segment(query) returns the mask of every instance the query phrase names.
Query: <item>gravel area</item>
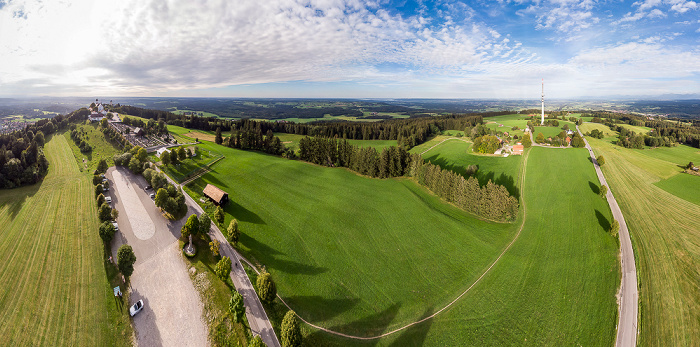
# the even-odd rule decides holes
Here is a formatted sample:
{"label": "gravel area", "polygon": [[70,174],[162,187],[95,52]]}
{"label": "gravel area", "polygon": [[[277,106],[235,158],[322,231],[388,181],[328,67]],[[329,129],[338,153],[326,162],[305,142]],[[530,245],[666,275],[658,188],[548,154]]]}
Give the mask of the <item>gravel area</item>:
{"label": "gravel area", "polygon": [[112,174],[115,187],[119,191],[125,211],[128,216],[129,223],[134,234],[139,240],[149,240],[155,233],[155,226],[138,196],[133,184],[129,183],[126,177],[116,170]]}
{"label": "gravel area", "polygon": [[133,318],[136,329],[137,341],[139,346],[208,346],[207,330],[202,320],[203,306],[189,276],[177,242],[174,242],[163,250],[146,261],[136,266],[132,276],[130,300],[132,305],[141,298],[144,302],[144,309]]}

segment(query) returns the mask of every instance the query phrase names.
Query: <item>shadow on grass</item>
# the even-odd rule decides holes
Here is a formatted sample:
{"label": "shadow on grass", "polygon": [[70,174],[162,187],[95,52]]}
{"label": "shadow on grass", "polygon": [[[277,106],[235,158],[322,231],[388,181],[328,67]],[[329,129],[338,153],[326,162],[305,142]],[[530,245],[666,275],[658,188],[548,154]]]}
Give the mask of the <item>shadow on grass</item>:
{"label": "shadow on grass", "polygon": [[[401,332],[397,332],[396,334],[400,334],[398,338],[393,342],[392,341],[391,346],[422,346],[432,325],[433,319],[430,319],[424,322],[419,323],[406,329]],[[418,320],[425,318],[432,314],[434,310],[432,307],[428,307]]]}
{"label": "shadow on grass", "polygon": [[[390,324],[395,318],[401,305],[397,303],[382,311],[347,324],[339,325],[327,328],[330,330],[352,335],[361,336],[376,336],[386,332]],[[305,345],[310,346],[328,345],[329,339],[337,340],[339,345],[343,345],[343,342],[350,341],[349,339],[332,335],[326,332],[317,330],[305,337],[304,341]],[[374,346],[378,344],[380,339],[362,341],[361,345]],[[352,340],[352,342],[357,342],[361,340]]]}
{"label": "shadow on grass", "polygon": [[235,218],[240,221],[247,222],[255,224],[260,224],[264,225],[266,224],[258,215],[242,206],[234,201],[229,200],[229,202],[225,206],[223,210]]}
{"label": "shadow on grass", "polygon": [[293,296],[285,297],[285,301],[289,304],[296,307],[316,307],[315,314],[306,318],[311,321],[318,322],[322,322],[331,319],[355,306],[360,302],[359,298],[348,299],[340,298],[329,299],[316,295],[311,296]]}
{"label": "shadow on grass", "polygon": [[600,187],[596,184],[590,181],[589,180],[589,185],[593,193],[597,194],[596,195],[600,194]]}
{"label": "shadow on grass", "polygon": [[610,222],[600,211],[596,210],[595,211],[596,217],[598,220],[600,225],[603,229],[606,232],[610,230]]}
{"label": "shadow on grass", "polygon": [[267,267],[290,274],[317,275],[328,271],[328,269],[307,264],[305,264],[288,260],[279,259],[279,256],[284,256],[285,254],[274,249],[266,245],[251,237],[245,233],[241,233],[240,242],[253,250],[265,255],[265,263]]}
{"label": "shadow on grass", "polygon": [[17,216],[24,206],[26,200],[34,196],[40,188],[44,181],[44,177],[40,181],[32,185],[14,188],[14,190],[9,195],[15,192],[19,193],[15,195],[13,194],[11,199],[6,200],[3,204],[0,204],[0,207],[7,205],[7,209],[11,219],[13,220]]}

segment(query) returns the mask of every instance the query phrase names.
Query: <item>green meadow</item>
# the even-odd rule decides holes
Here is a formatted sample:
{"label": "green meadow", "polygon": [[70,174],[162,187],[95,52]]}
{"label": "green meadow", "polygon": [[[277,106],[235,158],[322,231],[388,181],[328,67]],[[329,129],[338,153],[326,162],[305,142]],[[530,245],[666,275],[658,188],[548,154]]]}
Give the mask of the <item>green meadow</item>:
{"label": "green meadow", "polygon": [[688,174],[679,174],[667,179],[654,183],[654,185],[676,196],[700,206],[700,176]]}
{"label": "green meadow", "polygon": [[80,345],[101,346],[131,346],[131,330],[127,304],[114,299],[112,288],[117,283],[108,281],[108,277],[115,279],[115,267],[104,260],[103,244],[99,236],[93,189],[89,175],[81,174],[67,139],[62,135],[53,135],[45,146],[44,150],[50,163],[49,173],[41,183],[16,189],[0,191],[0,257],[0,279],[3,289],[0,299],[0,333],[4,346],[76,346]]}
{"label": "green meadow", "polygon": [[258,153],[227,148],[208,143],[202,147],[213,146],[227,157],[215,165],[211,171],[185,188],[198,200],[205,185],[211,183],[228,192],[232,201],[226,205],[226,226],[232,218],[239,219],[242,234],[239,249],[249,258],[267,267],[277,284],[279,294],[301,317],[315,324],[346,333],[362,336],[373,336],[414,321],[433,308],[444,306],[470,285],[497,256],[514,235],[517,225],[485,222],[445,203],[409,179],[370,179],[341,168],[326,168]]}
{"label": "green meadow", "polygon": [[[432,319],[409,328],[405,331],[382,340],[380,344],[408,346],[412,345],[441,346],[452,345],[477,346],[526,345],[614,345],[617,317],[616,293],[620,279],[617,242],[607,231],[612,217],[606,202],[597,195],[597,179],[586,150],[580,149],[559,150],[533,147],[529,152],[522,194],[525,214],[525,221],[521,234],[492,270],[468,293],[447,310]],[[424,315],[438,311],[441,306],[432,306]],[[338,339],[337,345],[350,341]]]}
{"label": "green meadow", "polygon": [[477,165],[479,168],[475,176],[479,180],[480,184],[484,185],[490,180],[497,184],[505,186],[512,195],[519,196],[519,179],[518,175],[523,157],[518,155],[508,157],[480,155],[474,154],[471,150],[472,143],[459,139],[448,140],[424,153],[424,147],[417,147],[411,150],[412,153],[422,153],[422,157],[432,163],[440,166],[444,169],[450,170],[458,173],[466,177],[466,168],[470,165]]}
{"label": "green meadow", "polygon": [[[93,148],[92,152],[82,153],[77,146],[70,146],[71,150],[78,165],[78,171],[92,173],[96,169],[100,160],[105,159],[109,167],[113,165],[113,156],[120,153],[116,148],[106,141],[104,134],[102,132],[98,122],[89,124],[78,124],[77,129],[85,132],[84,138]],[[70,131],[66,131],[63,135],[70,144],[74,143],[70,136]]]}
{"label": "green meadow", "polygon": [[[355,140],[351,139],[346,141],[352,145],[360,147],[370,147],[378,149],[376,150],[381,150],[384,148],[397,145],[397,140]],[[307,135],[302,135],[283,133],[275,133],[274,135],[280,138],[280,139],[285,146],[291,148],[296,151],[299,147],[299,141]],[[342,138],[337,140],[342,141]]]}

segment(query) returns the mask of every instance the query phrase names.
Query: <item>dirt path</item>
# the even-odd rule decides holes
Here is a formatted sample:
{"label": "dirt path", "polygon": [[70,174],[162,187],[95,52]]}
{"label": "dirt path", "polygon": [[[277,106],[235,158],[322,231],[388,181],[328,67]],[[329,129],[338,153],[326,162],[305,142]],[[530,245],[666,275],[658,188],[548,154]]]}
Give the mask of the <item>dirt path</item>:
{"label": "dirt path", "polygon": [[[620,256],[622,275],[620,289],[618,293],[618,301],[619,307],[616,346],[636,346],[638,330],[638,292],[636,268],[633,250],[627,226],[624,217],[614,196],[609,188],[606,197],[614,218],[620,225],[619,235],[620,243]],[[587,140],[584,138],[585,146],[589,152],[601,185],[604,185],[610,188],[597,161],[593,151]],[[581,132],[577,125],[577,130],[582,137]]]}
{"label": "dirt path", "polygon": [[[375,336],[369,337],[358,336],[350,335],[331,330],[314,324],[307,321],[297,313],[297,317],[306,324],[319,330],[342,337],[360,340],[373,340],[388,336],[431,319],[443,312],[457,302],[482,280],[492,269],[499,261],[502,257],[511,247],[519,237],[526,221],[526,211],[523,190],[524,185],[520,185],[523,211],[523,217],[522,222],[516,234],[512,240],[503,250],[499,255],[483,273],[464,291],[451,302],[433,314],[422,319],[408,324],[383,334]],[[524,182],[526,172],[527,160],[529,156],[529,151],[526,152],[521,174],[521,182]],[[293,310],[278,294],[277,296],[280,300],[288,309]],[[258,270],[253,267],[254,270],[259,273]],[[441,143],[445,141],[450,139],[444,139]],[[249,265],[251,263],[244,259]],[[449,138],[453,140],[458,138]],[[430,148],[437,146],[438,144]]]}

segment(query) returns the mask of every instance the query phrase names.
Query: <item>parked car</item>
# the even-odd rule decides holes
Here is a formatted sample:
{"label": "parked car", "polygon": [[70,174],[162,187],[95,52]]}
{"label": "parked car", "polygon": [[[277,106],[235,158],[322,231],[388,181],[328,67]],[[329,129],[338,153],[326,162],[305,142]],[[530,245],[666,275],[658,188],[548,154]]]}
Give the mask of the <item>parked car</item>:
{"label": "parked car", "polygon": [[143,189],[146,191],[152,189],[152,186],[150,185],[147,186]]}
{"label": "parked car", "polygon": [[142,310],[144,305],[142,300],[140,300],[130,307],[130,314],[132,317]]}
{"label": "parked car", "polygon": [[155,193],[152,193],[149,195],[151,199],[155,199]]}
{"label": "parked car", "polygon": [[116,231],[119,231],[118,225],[116,221],[113,221],[111,222],[114,227]]}
{"label": "parked car", "polygon": [[109,188],[107,187],[103,187],[103,191],[105,192],[109,191]]}
{"label": "parked car", "polygon": [[106,196],[108,197],[105,197],[105,201],[108,203],[111,203],[112,202],[112,198],[110,196]]}

